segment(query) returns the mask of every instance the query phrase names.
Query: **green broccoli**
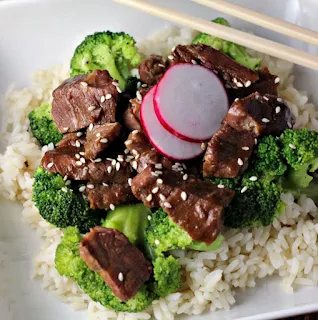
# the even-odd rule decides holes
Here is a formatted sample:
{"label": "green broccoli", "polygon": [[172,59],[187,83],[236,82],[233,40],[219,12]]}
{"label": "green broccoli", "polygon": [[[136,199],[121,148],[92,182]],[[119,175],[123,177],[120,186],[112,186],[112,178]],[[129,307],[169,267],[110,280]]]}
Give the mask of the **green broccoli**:
{"label": "green broccoli", "polygon": [[71,63],[71,75],[86,74],[97,69],[106,69],[110,73],[111,77],[119,81],[119,85],[121,89],[125,88],[127,79],[130,77],[130,69],[139,65],[141,58],[136,47],[134,38],[124,32],[115,33],[107,31],[105,32],[99,32],[86,36],[80,45],[75,50]]}
{"label": "green broccoli", "polygon": [[63,135],[59,132],[52,118],[51,109],[52,109],[52,105],[48,103],[45,103],[31,111],[28,116],[30,124],[31,131],[34,137],[38,140],[41,145],[46,145],[52,142],[55,146],[63,137]]}
{"label": "green broccoli", "polygon": [[40,166],[36,171],[34,177],[35,179],[33,187],[33,200],[41,216],[50,223],[58,227],[63,228],[70,226],[77,226],[81,232],[87,232],[90,228],[100,224],[101,219],[105,216],[105,211],[99,210],[90,210],[88,201],[83,198],[81,194],[75,192],[66,185],[66,182],[60,174],[55,174],[47,172]]}
{"label": "green broccoli", "polygon": [[[258,70],[260,66],[260,59],[256,58],[250,56],[244,47],[235,43],[218,38],[205,33],[201,33],[192,41],[192,45],[193,44],[201,43],[213,47],[213,48],[222,52],[227,55],[240,64],[244,66],[253,70]],[[212,22],[220,24],[228,27],[232,27],[231,26],[226,19],[222,18],[218,18],[212,21]]]}
{"label": "green broccoli", "polygon": [[115,210],[108,213],[106,218],[102,224],[103,227],[116,229],[124,234],[128,238],[131,243],[143,246],[145,242],[145,231],[148,225],[148,216],[151,215],[151,210],[146,207],[142,204],[133,204],[131,205],[126,205],[116,206]]}
{"label": "green broccoli", "polygon": [[151,255],[157,256],[161,256],[165,252],[175,249],[184,249],[186,248],[196,250],[205,251],[209,251],[216,250],[220,245],[222,241],[222,237],[220,237],[210,245],[208,246],[203,243],[193,241],[187,232],[181,228],[178,224],[174,223],[170,217],[165,213],[163,209],[158,209],[152,216],[148,227],[146,231],[146,240],[150,247]]}
{"label": "green broccoli", "polygon": [[151,290],[151,286],[146,284],[142,286],[134,297],[126,301],[122,301],[113,294],[111,288],[107,286],[103,279],[89,268],[81,258],[79,254],[79,244],[82,238],[78,229],[74,227],[68,227],[65,231],[61,242],[56,249],[55,264],[57,270],[60,274],[71,278],[78,283],[79,287],[95,301],[100,303],[107,308],[117,311],[134,312],[139,312],[144,310],[156,297],[155,293]]}

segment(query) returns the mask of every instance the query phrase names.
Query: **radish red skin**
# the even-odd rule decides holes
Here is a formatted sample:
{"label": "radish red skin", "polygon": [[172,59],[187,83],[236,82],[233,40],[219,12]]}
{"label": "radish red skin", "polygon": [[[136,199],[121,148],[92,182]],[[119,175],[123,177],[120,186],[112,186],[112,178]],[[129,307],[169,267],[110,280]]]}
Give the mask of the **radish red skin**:
{"label": "radish red skin", "polygon": [[188,160],[196,157],[203,153],[203,151],[201,147],[201,143],[197,143],[189,142],[182,140],[173,135],[164,128],[156,116],[154,109],[153,101],[153,97],[156,87],[152,87],[147,94],[143,99],[140,112],[140,117],[141,123],[146,134],[149,140],[156,150],[166,157],[175,160]]}
{"label": "radish red skin", "polygon": [[[229,100],[224,85],[215,73],[201,66],[187,63],[181,63],[169,68],[157,85],[154,97],[154,104],[157,117],[164,128],[177,137],[183,140],[191,142],[202,142],[209,141],[212,136],[220,127],[223,119],[229,108]],[[185,110],[180,109],[180,117],[177,115],[172,116],[172,119],[166,119],[167,115],[167,109],[175,107],[173,100],[178,99],[183,96],[190,95],[192,99],[200,98],[204,95],[213,102],[216,98],[216,108],[211,102],[211,111],[209,103],[201,113],[196,111],[195,108],[198,108],[195,102],[187,106],[185,103]],[[171,78],[176,70],[180,72],[180,66],[184,69],[181,83],[185,79],[189,79],[188,83],[182,85],[175,89],[175,95],[171,99],[171,103],[163,102],[161,97],[165,95],[166,90],[172,89],[169,85],[169,76]],[[199,93],[191,90],[191,85],[197,87],[211,85],[215,93],[211,94],[205,90]],[[210,82],[200,83],[200,77],[191,81],[191,68],[195,68],[195,72],[203,75]],[[200,122],[195,120],[195,115],[202,118],[205,126],[200,125]],[[188,114],[188,122],[182,118],[186,114],[187,108],[192,110]],[[197,133],[198,129],[201,130],[203,127],[204,133]],[[173,123],[174,122],[179,122],[179,128]],[[189,134],[189,130],[196,131]],[[170,81],[173,87],[173,80]],[[163,108],[161,104],[165,104]],[[180,77],[176,80],[179,81]]]}

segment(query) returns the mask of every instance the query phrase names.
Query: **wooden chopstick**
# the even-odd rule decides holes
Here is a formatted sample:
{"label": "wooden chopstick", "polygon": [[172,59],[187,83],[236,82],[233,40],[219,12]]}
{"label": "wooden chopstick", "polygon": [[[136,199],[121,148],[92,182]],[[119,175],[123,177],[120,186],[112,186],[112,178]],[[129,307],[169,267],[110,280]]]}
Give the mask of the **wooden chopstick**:
{"label": "wooden chopstick", "polygon": [[253,35],[241,31],[208,21],[183,13],[158,6],[143,0],[112,0],[114,1],[164,19],[217,37],[237,43],[248,48],[256,50],[270,55],[311,69],[318,70],[318,57],[285,45]]}
{"label": "wooden chopstick", "polygon": [[219,11],[230,15],[251,23],[274,31],[288,36],[295,39],[314,45],[318,45],[318,32],[303,28],[293,24],[271,17],[252,10],[223,0],[191,0],[194,2],[198,3],[202,5]]}

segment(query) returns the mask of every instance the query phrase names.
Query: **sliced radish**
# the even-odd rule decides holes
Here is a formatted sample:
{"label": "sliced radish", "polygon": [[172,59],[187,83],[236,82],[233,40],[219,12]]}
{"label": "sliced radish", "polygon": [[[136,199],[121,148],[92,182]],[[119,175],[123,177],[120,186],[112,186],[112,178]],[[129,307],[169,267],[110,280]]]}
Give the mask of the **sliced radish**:
{"label": "sliced radish", "polygon": [[160,122],[169,132],[182,139],[194,142],[200,142],[209,140],[214,133],[220,128],[221,123],[229,108],[229,103],[226,91],[222,83],[215,73],[199,65],[181,63],[174,66],[167,70],[157,86],[154,98],[155,111]]}
{"label": "sliced radish", "polygon": [[149,139],[152,144],[160,153],[169,158],[176,160],[183,160],[195,158],[203,152],[202,148],[200,143],[187,142],[178,138],[169,132],[162,126],[157,117],[155,113],[153,101],[154,94],[156,87],[153,87],[147,94],[143,99],[140,112],[140,116],[142,125]]}

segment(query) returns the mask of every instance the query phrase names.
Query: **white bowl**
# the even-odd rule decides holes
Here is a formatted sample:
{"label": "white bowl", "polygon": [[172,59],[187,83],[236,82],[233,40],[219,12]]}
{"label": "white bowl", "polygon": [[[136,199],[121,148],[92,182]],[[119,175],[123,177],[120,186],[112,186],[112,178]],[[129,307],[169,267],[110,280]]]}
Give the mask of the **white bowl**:
{"label": "white bowl", "polygon": [[[167,24],[166,22],[114,3],[109,0],[45,0],[41,1],[0,1],[0,94],[4,93],[10,82],[16,82],[19,87],[29,84],[31,71],[68,61],[75,47],[86,34],[104,30],[125,31],[135,36],[137,40],[143,38],[153,31]],[[0,318],[4,320],[57,320],[86,319],[86,313],[72,311],[69,305],[61,303],[51,294],[43,290],[39,283],[31,279],[31,260],[41,244],[39,238],[21,219],[21,206],[1,199],[0,216]],[[279,279],[274,278],[264,282],[259,282],[257,288],[236,295],[237,303],[230,311],[213,313],[213,319],[273,319],[298,314],[318,311],[318,288],[297,288],[295,294],[285,294],[279,285]],[[237,2],[263,12],[318,31],[318,8],[316,0],[266,0],[260,1],[242,0]],[[314,102],[318,104],[318,92],[317,88],[318,78],[317,72],[296,67],[296,87],[309,91]],[[317,49],[231,18],[233,25],[238,28],[246,28],[258,34],[317,54]],[[172,8],[185,11],[207,19],[215,17],[215,12],[183,0],[161,0],[156,2]],[[211,313],[189,318],[198,320],[211,319]]]}

